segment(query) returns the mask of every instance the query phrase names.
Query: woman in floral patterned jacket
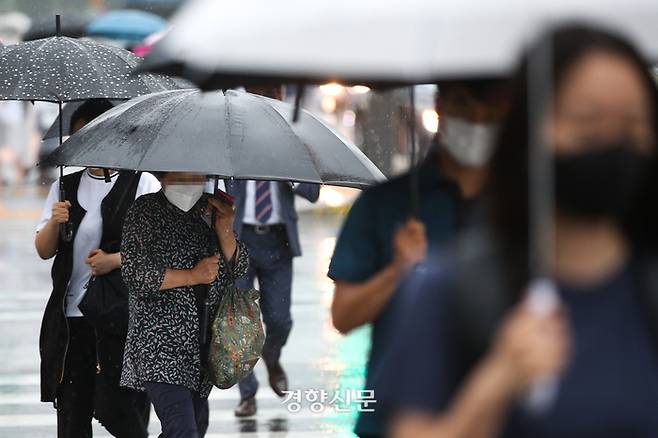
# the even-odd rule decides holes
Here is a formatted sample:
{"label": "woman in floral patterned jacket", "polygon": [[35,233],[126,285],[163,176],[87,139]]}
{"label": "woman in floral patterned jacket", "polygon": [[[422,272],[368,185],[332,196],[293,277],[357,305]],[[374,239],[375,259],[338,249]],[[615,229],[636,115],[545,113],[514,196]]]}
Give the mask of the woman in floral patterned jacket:
{"label": "woman in floral patterned jacket", "polygon": [[[162,437],[204,437],[208,424],[208,407],[207,398],[212,388],[206,369],[204,349],[200,342],[200,333],[202,306],[207,294],[210,305],[210,316],[216,313],[227,278],[226,260],[233,264],[236,277],[245,275],[248,265],[248,252],[236,239],[233,230],[234,211],[232,207],[203,195],[205,179],[202,175],[179,173],[166,173],[162,179],[163,191],[138,198],[126,216],[121,250],[123,278],[129,289],[129,325],[121,383],[125,387],[147,390],[162,425]],[[211,230],[208,209],[216,211],[215,230]]]}

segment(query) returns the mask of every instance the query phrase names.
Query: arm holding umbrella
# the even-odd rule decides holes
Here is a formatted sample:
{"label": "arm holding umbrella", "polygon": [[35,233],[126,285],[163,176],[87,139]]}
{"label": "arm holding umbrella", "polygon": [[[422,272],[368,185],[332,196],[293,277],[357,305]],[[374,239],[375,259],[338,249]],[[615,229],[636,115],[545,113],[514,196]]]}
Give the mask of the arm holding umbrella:
{"label": "arm holding umbrella", "polygon": [[[373,255],[378,252],[377,239],[369,237],[373,231],[371,219],[372,207],[369,202],[370,193],[366,192],[355,203],[343,227],[330,268],[329,276],[337,282],[332,307],[333,324],[341,333],[346,333],[355,328],[373,321],[379,316],[401,281],[411,269],[426,257],[427,243],[424,224],[412,219],[396,231],[394,238],[394,259],[380,270],[373,265],[367,267],[363,264],[374,259]],[[346,272],[344,266],[358,266],[361,273]]]}
{"label": "arm holding umbrella", "polygon": [[201,259],[192,269],[174,269],[163,265],[152,255],[158,242],[158,236],[152,228],[153,221],[148,212],[135,208],[130,208],[125,223],[125,229],[121,246],[122,272],[131,274],[123,276],[128,287],[144,297],[149,296],[180,287],[212,283],[217,278],[219,270],[219,256],[215,255]]}
{"label": "arm holding umbrella", "polygon": [[[511,406],[518,401],[537,378],[552,375],[565,364],[565,355],[556,353],[569,348],[564,331],[563,314],[555,314],[545,318],[537,318],[524,301],[510,309],[490,348],[478,363],[454,390],[451,382],[458,367],[458,349],[464,345],[445,340],[453,335],[458,324],[456,320],[464,316],[455,313],[454,296],[437,286],[448,287],[451,280],[446,281],[447,269],[433,269],[437,263],[434,259],[425,272],[412,278],[405,289],[403,310],[397,317],[411,322],[399,325],[390,356],[394,365],[381,371],[380,380],[390,382],[393,374],[400,376],[394,391],[384,394],[387,403],[393,403],[398,414],[392,423],[391,436],[397,438],[454,437],[491,438],[497,436],[505,423]],[[419,357],[423,360],[401,359]],[[428,345],[432,345],[431,351],[427,351]],[[440,415],[435,413],[439,405]]]}
{"label": "arm holding umbrella", "polygon": [[58,247],[60,226],[67,223],[69,219],[69,210],[71,206],[70,201],[58,201],[52,205],[52,215],[42,230],[37,233],[35,240],[35,244],[38,255],[45,260],[52,258],[56,254]]}

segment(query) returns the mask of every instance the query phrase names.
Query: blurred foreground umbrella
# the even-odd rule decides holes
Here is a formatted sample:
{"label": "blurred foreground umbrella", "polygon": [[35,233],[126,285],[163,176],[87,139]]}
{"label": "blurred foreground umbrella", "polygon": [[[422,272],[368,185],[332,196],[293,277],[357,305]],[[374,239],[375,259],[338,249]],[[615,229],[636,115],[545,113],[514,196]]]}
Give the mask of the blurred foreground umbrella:
{"label": "blurred foreground umbrella", "polygon": [[90,24],[87,29],[88,35],[100,36],[117,40],[127,41],[133,45],[140,42],[150,35],[161,31],[166,27],[167,23],[164,19],[157,15],[148,12],[136,10],[114,10],[104,14]]}
{"label": "blurred foreground umbrella", "polygon": [[648,54],[658,59],[658,10],[655,0],[554,0],[550,1],[504,0],[437,1],[417,0],[389,3],[373,0],[349,0],[315,1],[280,0],[276,2],[265,0],[192,0],[172,19],[172,30],[146,58],[143,68],[184,76],[206,88],[223,88],[257,82],[337,82],[373,85],[393,85],[435,82],[439,79],[489,76],[507,73],[514,64],[524,44],[547,25],[566,18],[593,21],[623,32],[633,39]]}
{"label": "blurred foreground umbrella", "polygon": [[115,108],[100,116],[71,137],[47,159],[47,163],[57,165],[89,166],[146,171],[168,171],[193,172],[225,178],[294,181],[362,188],[385,180],[384,176],[363,153],[310,113],[303,110],[298,123],[292,123],[290,118],[292,107],[280,101],[244,92],[232,91],[203,93],[197,90],[177,90],[142,96]]}
{"label": "blurred foreground umbrella", "polygon": [[[23,37],[24,41],[30,41],[49,37],[56,36],[56,24],[51,14],[33,19],[30,28]],[[85,16],[77,14],[67,14],[61,17],[61,35],[64,36],[76,38],[84,36],[86,28],[90,20]]]}
{"label": "blurred foreground umbrella", "polygon": [[[440,79],[493,76],[508,74],[524,44],[539,30],[551,23],[566,17],[592,20],[606,24],[631,35],[646,52],[658,57],[658,10],[654,0],[554,0],[550,1],[502,0],[441,1],[413,0],[385,5],[375,0],[302,2],[295,0],[281,0],[274,3],[267,0],[192,0],[172,19],[172,29],[146,57],[141,69],[186,77],[205,89],[268,83],[319,83],[337,81],[346,84],[366,84],[372,86],[388,86],[435,82]],[[412,165],[416,155],[413,115],[410,124]],[[417,206],[417,179],[412,172],[412,206]],[[412,110],[414,97],[412,91],[410,96]]]}
{"label": "blurred foreground umbrella", "polygon": [[128,0],[126,4],[126,8],[137,9],[141,9],[167,17],[171,15],[184,1],[182,0]]}
{"label": "blurred foreground umbrella", "polygon": [[[119,48],[88,41],[57,36],[8,46],[0,54],[0,100],[19,100],[58,102],[61,117],[63,102],[98,98],[115,99],[127,99],[152,92],[178,88],[176,82],[169,78],[148,74],[135,75],[130,73],[142,59],[129,52]],[[63,239],[69,241],[72,237],[72,231],[68,223],[59,229]],[[59,14],[56,18],[56,27],[59,36],[60,20]],[[61,186],[60,191],[60,199],[65,200],[65,194]],[[63,132],[60,128],[59,136],[61,144]],[[60,184],[62,174],[60,168]]]}

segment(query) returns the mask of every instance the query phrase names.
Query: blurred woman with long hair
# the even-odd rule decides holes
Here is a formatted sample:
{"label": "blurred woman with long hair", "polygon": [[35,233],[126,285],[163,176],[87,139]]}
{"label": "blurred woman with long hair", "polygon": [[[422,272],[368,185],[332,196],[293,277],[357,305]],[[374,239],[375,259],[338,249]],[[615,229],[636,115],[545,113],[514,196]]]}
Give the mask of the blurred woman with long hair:
{"label": "blurred woman with long hair", "polygon": [[[404,328],[381,379],[395,377],[395,393],[379,395],[392,413],[391,435],[398,438],[447,437],[658,437],[658,277],[655,239],[657,178],[658,96],[648,65],[628,42],[613,34],[583,26],[568,26],[547,35],[530,49],[519,70],[507,122],[501,130],[490,176],[489,204],[491,216],[483,229],[464,237],[452,255],[427,266],[426,272],[409,281]],[[529,126],[536,126],[547,147],[554,153],[555,202],[552,274],[562,303],[554,312],[541,316],[531,310],[524,298],[531,278],[528,267],[528,162]],[[553,91],[533,99],[538,119],[528,120],[528,60],[547,47],[551,50]],[[528,409],[528,394],[535,383],[559,375],[556,397],[540,413]]]}

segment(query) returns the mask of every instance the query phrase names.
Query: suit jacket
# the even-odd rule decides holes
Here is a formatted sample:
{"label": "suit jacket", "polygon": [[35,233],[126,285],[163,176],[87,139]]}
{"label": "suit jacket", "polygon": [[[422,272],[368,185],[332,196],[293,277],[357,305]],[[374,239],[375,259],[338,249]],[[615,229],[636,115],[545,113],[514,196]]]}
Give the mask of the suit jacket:
{"label": "suit jacket", "polygon": [[[298,217],[295,207],[295,195],[301,196],[314,203],[319,199],[320,186],[316,184],[301,183],[296,185],[294,190],[289,182],[278,182],[278,197],[280,214],[287,233],[288,240],[292,254],[296,257],[301,255],[301,249],[298,230]],[[236,198],[235,232],[240,240],[243,228],[243,220],[245,212],[246,198],[246,185],[247,181],[241,180],[226,180],[225,185],[228,193]]]}

